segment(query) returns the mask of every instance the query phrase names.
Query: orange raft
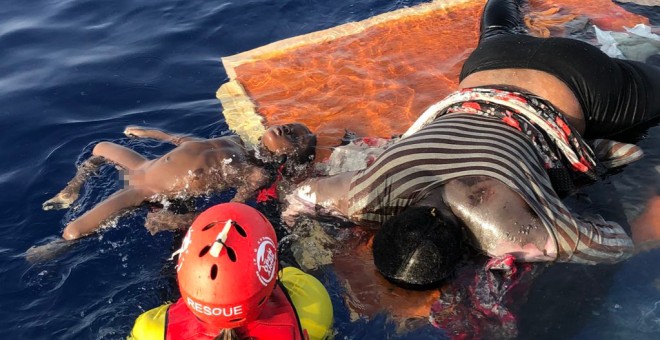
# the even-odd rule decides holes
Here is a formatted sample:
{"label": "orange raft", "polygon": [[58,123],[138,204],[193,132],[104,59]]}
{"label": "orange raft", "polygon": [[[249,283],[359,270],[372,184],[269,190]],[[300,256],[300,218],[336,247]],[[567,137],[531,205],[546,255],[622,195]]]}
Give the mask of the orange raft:
{"label": "orange raft", "polygon": [[[423,110],[455,89],[461,64],[477,44],[480,14],[485,1],[441,0],[401,9],[364,20],[284,40],[221,59],[231,81],[218,88],[217,95],[223,105],[225,118],[230,128],[254,144],[266,126],[294,121],[305,123],[319,135],[319,159],[324,159],[347,128],[363,136],[386,137],[404,132]],[[553,1],[530,0],[526,22],[534,35],[562,35],[562,25],[578,16],[585,16],[601,28],[609,30],[622,30],[624,26],[631,27],[638,23],[649,24],[646,18],[629,13],[609,0],[571,0]]]}

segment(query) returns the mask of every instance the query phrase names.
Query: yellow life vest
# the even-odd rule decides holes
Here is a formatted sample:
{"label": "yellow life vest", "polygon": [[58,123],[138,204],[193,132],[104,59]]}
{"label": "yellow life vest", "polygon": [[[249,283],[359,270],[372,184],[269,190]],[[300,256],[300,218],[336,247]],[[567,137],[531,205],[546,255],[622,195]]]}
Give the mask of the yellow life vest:
{"label": "yellow life vest", "polygon": [[[290,298],[301,324],[302,329],[308,334],[310,339],[317,340],[327,339],[332,336],[333,310],[329,294],[323,285],[314,277],[294,267],[287,267],[280,270],[279,279]],[[137,318],[131,333],[127,339],[131,340],[164,339],[165,334],[167,310],[171,302],[145,312]]]}

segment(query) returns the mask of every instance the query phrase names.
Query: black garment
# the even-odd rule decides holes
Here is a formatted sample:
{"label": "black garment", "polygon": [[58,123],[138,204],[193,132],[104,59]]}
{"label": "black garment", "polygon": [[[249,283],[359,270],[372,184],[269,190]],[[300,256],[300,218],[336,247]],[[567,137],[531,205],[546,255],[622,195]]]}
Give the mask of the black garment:
{"label": "black garment", "polygon": [[479,45],[466,61],[460,75],[461,80],[474,72],[507,68],[521,68],[538,70],[552,74],[568,85],[578,99],[585,115],[586,123],[585,138],[599,138],[611,136],[629,128],[660,118],[660,68],[633,61],[629,61],[611,58],[594,46],[578,40],[565,38],[540,38],[518,33],[524,32],[520,11],[516,0],[490,0],[485,7],[481,25],[481,35]]}

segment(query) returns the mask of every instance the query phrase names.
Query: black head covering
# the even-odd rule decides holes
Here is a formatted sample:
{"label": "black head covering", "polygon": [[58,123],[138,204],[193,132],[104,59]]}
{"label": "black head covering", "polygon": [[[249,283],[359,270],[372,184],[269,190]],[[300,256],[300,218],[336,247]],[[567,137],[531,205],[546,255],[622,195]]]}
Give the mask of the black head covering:
{"label": "black head covering", "polygon": [[375,266],[384,277],[396,284],[411,289],[427,289],[436,286],[452,274],[456,265],[461,259],[463,254],[462,243],[462,234],[460,228],[452,223],[446,223],[437,209],[432,207],[412,207],[389,219],[375,235],[373,243],[373,252]]}

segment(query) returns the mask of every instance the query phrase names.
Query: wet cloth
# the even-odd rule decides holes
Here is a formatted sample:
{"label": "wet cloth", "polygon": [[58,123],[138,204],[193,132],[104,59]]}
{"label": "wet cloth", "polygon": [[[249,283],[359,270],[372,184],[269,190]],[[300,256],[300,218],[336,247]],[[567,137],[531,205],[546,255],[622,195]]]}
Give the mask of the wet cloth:
{"label": "wet cloth", "polygon": [[574,181],[578,180],[581,173],[586,180],[598,180],[597,164],[609,169],[619,167],[633,162],[643,157],[643,151],[635,145],[605,139],[585,140],[571,127],[561,113],[543,99],[532,94],[488,88],[461,89],[427,109],[403,135],[403,138],[414,133],[441,114],[456,112],[470,113],[494,117],[525,134],[543,160],[543,164],[556,190],[563,194],[574,190]]}
{"label": "wet cloth", "polygon": [[[402,138],[388,149],[368,168],[355,174],[350,183],[348,216],[351,220],[381,223],[424,198],[436,187],[450,180],[466,176],[485,176],[498,180],[520,194],[541,220],[551,238],[556,242],[557,260],[564,262],[591,263],[614,262],[627,258],[632,254],[633,244],[621,226],[613,222],[607,222],[598,217],[577,216],[569,211],[559,197],[548,174],[548,170],[564,168],[571,173],[596,178],[596,163],[594,154],[580,136],[571,129],[557,112],[539,112],[540,108],[548,108],[548,104],[518,93],[492,89],[460,91],[428,109]],[[497,103],[484,103],[494,98]],[[485,110],[478,110],[481,104]],[[446,114],[450,110],[455,113]]]}
{"label": "wet cloth", "polygon": [[[451,94],[443,100],[426,110],[403,136],[408,136],[415,132],[439,115],[458,112],[476,114],[495,118],[516,129],[525,135],[535,148],[556,190],[566,192],[573,189],[573,180],[576,173],[585,175],[589,180],[597,180],[595,157],[592,150],[580,136],[567,122],[563,116],[551,105],[544,100],[531,94],[487,88],[473,88],[458,91]],[[567,164],[572,172],[568,171]]]}
{"label": "wet cloth", "polygon": [[512,307],[520,304],[519,300],[524,300],[534,280],[542,271],[542,266],[530,263],[515,263],[512,254],[488,260],[485,265],[481,262],[466,265],[458,269],[456,276],[450,283],[442,288],[440,298],[432,304],[429,319],[434,326],[444,329],[452,340],[481,339],[487,338],[500,339],[512,339],[517,337],[518,333],[516,312]]}
{"label": "wet cloth", "polygon": [[396,142],[397,138],[361,137],[356,137],[345,144],[334,148],[334,149],[327,160],[316,165],[316,171],[318,175],[323,176],[338,174],[338,173],[361,170],[372,164],[383,151]]}
{"label": "wet cloth", "polygon": [[[601,44],[600,49],[611,57],[638,61],[643,62],[653,55],[660,54],[660,35],[652,33],[651,27],[641,24],[639,24],[632,28],[625,27],[626,32],[617,32],[602,30],[595,25],[594,28],[598,42]],[[660,7],[660,0],[658,4]]]}
{"label": "wet cloth", "polygon": [[615,2],[624,3],[631,3],[636,4],[642,6],[660,6],[660,2],[657,0],[615,0]]}

